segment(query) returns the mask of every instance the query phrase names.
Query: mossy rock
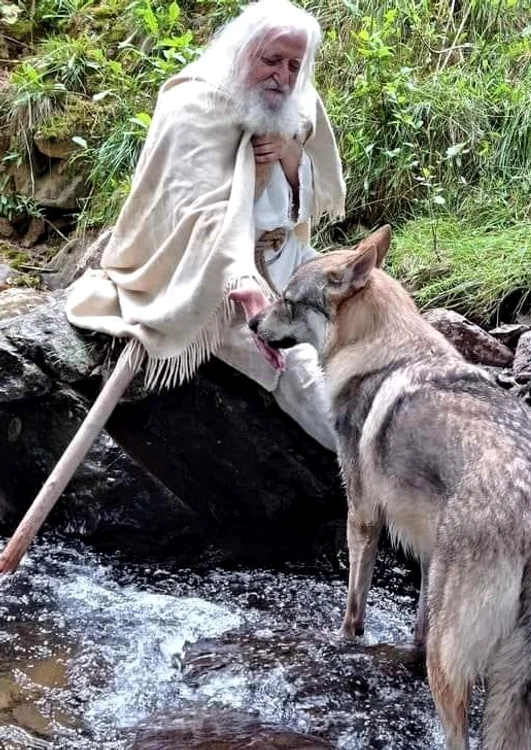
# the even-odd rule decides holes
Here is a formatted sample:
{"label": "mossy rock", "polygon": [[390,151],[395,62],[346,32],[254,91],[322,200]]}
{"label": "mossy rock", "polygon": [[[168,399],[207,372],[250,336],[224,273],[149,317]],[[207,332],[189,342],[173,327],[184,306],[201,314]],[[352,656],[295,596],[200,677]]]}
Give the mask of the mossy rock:
{"label": "mossy rock", "polygon": [[31,255],[26,251],[25,251],[18,246],[6,241],[0,241],[0,262],[2,261],[8,264],[16,270],[20,270],[20,268],[31,263]]}
{"label": "mossy rock", "polygon": [[35,31],[35,24],[29,19],[19,17],[14,23],[4,24],[0,24],[0,31],[5,32],[10,38],[25,44],[29,44]]}
{"label": "mossy rock", "polygon": [[100,102],[96,102],[71,93],[67,98],[64,109],[60,112],[56,112],[50,117],[42,122],[35,134],[37,138],[49,139],[59,141],[65,141],[70,139],[74,136],[88,136],[100,129],[105,130],[107,122],[113,118],[114,105],[110,104],[106,106]]}

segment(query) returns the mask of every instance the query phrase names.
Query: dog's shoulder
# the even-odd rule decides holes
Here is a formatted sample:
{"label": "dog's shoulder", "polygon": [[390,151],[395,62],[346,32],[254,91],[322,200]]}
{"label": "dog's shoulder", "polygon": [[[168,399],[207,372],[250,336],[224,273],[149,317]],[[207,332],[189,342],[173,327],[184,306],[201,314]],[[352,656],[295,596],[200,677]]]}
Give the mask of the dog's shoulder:
{"label": "dog's shoulder", "polygon": [[354,431],[358,437],[376,396],[383,385],[397,373],[401,372],[407,364],[404,360],[398,359],[396,361],[361,373],[353,372],[349,377],[345,377],[340,387],[335,393],[332,399],[332,407],[336,430],[340,436]]}

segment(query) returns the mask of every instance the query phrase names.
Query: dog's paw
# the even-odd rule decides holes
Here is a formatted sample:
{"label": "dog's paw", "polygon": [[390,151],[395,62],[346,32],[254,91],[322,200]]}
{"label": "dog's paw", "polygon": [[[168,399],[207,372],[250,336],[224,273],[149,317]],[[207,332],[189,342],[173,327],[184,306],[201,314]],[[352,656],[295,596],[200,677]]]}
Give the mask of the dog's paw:
{"label": "dog's paw", "polygon": [[347,639],[352,639],[357,636],[363,636],[365,628],[363,624],[352,620],[347,620],[345,619],[341,627],[340,632],[340,637]]}

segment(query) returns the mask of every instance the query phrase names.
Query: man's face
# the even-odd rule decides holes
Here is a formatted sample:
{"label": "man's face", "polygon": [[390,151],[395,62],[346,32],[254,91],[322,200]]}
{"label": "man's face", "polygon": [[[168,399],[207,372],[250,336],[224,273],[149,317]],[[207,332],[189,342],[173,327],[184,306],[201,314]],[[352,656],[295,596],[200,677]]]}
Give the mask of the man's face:
{"label": "man's face", "polygon": [[280,109],[294,89],[305,52],[306,48],[306,39],[305,34],[285,33],[283,34],[269,34],[263,41],[259,48],[251,52],[251,58],[247,80],[247,84],[258,93],[265,106],[272,111]]}

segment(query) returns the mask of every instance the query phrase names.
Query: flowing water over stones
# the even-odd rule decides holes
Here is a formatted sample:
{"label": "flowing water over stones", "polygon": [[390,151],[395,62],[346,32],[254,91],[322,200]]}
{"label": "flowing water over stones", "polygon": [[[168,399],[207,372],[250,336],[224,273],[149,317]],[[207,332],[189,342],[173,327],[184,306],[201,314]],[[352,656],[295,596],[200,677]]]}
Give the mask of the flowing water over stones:
{"label": "flowing water over stones", "polygon": [[346,595],[345,575],[316,569],[195,571],[121,560],[76,543],[46,537],[35,544],[16,575],[0,580],[0,749],[5,750],[126,750],[228,750],[278,748],[410,750],[435,750],[443,747],[423,668],[409,646],[417,592],[410,571],[390,552],[381,554],[370,596],[366,636],[348,644],[337,637]]}

